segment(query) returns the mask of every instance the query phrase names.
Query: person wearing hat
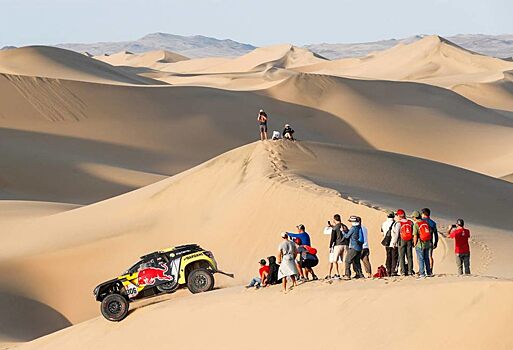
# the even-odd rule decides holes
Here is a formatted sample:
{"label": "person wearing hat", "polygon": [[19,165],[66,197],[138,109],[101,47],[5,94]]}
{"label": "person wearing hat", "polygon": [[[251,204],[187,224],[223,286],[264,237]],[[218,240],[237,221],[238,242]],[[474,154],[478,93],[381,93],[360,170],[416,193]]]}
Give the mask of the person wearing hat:
{"label": "person wearing hat", "polygon": [[263,109],[260,109],[259,113],[257,117],[257,121],[259,122],[260,136],[260,138],[263,142],[263,140],[267,140],[267,136],[268,126],[267,128],[268,117],[266,113]]}
{"label": "person wearing hat", "polygon": [[394,211],[387,211],[387,219],[382,223],[381,232],[383,233],[383,237],[382,244],[385,248],[386,252],[386,262],[385,264],[388,276],[396,276],[399,258],[398,248],[399,232],[398,230],[393,230],[394,226],[396,223],[394,219],[395,215]]}
{"label": "person wearing hat", "polygon": [[432,246],[431,242],[432,238],[432,229],[426,221],[422,220],[420,212],[414,211],[411,216],[414,222],[413,229],[413,245],[415,248],[419,269],[419,278],[424,278],[432,275],[431,271],[430,262],[430,250]]}
{"label": "person wearing hat", "polygon": [[397,209],[395,217],[396,223],[393,228],[395,232],[399,237],[399,262],[401,275],[404,276],[408,275],[413,276],[413,222],[406,218],[406,212],[402,209]]}
{"label": "person wearing hat", "polygon": [[459,275],[466,274],[471,274],[470,267],[470,247],[469,245],[470,231],[464,227],[464,219],[458,219],[455,225],[451,225],[447,233],[448,237],[455,240],[455,248],[456,262]]}
{"label": "person wearing hat", "polygon": [[437,248],[439,239],[438,231],[436,222],[435,221],[431,219],[431,210],[428,208],[423,208],[421,211],[422,220],[426,221],[430,227],[432,231],[432,243],[430,251],[430,266],[433,274],[434,266],[433,250]]}
{"label": "person wearing hat", "polygon": [[354,278],[363,278],[364,276],[362,272],[361,263],[360,263],[362,248],[363,250],[364,239],[363,232],[361,226],[361,220],[358,216],[350,216],[349,221],[352,226],[347,233],[344,233],[344,237],[349,239],[349,251],[346,257],[345,264],[345,274],[344,279],[348,280],[351,279],[351,264],[355,273]]}
{"label": "person wearing hat", "polygon": [[291,140],[293,141],[295,140],[293,135],[294,133],[294,131],[289,124],[285,124],[284,129],[282,133],[282,137],[285,139]]}
{"label": "person wearing hat", "polygon": [[282,279],[283,291],[286,292],[287,290],[287,277],[290,277],[292,282],[292,287],[296,286],[296,280],[295,276],[299,274],[296,263],[297,247],[295,243],[289,240],[289,236],[286,232],[281,233],[282,241],[278,248],[278,262],[280,266],[278,273],[278,279]]}
{"label": "person wearing hat", "polygon": [[259,273],[259,277],[254,277],[249,283],[246,287],[246,288],[250,288],[254,287],[258,289],[261,287],[265,287],[267,284],[267,279],[270,271],[270,267],[267,264],[265,259],[261,259],[259,263],[260,265]]}
{"label": "person wearing hat", "polygon": [[287,232],[288,236],[292,239],[299,238],[304,245],[311,246],[311,243],[309,234],[305,231],[305,227],[302,223],[296,226],[296,228],[298,233],[291,233]]}

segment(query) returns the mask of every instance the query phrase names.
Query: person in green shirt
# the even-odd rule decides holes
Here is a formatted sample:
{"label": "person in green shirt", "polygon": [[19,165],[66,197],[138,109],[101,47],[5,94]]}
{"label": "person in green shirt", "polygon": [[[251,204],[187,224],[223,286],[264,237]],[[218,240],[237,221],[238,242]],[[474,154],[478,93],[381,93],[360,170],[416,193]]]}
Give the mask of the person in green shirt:
{"label": "person in green shirt", "polygon": [[419,268],[419,278],[424,278],[432,275],[430,264],[430,255],[432,231],[428,223],[422,220],[421,215],[417,210],[412,213],[412,218],[414,222],[413,231],[413,246],[415,247]]}

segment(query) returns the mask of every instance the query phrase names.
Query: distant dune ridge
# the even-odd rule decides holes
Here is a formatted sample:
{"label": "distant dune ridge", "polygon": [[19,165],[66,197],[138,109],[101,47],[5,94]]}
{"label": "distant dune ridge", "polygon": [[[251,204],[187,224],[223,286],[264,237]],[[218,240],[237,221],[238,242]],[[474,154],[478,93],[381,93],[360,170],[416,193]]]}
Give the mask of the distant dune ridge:
{"label": "distant dune ridge", "polygon": [[[73,46],[79,53],[56,47],[34,46],[0,51],[0,236],[0,307],[9,311],[0,313],[0,346],[24,349],[88,349],[121,347],[130,349],[162,346],[161,331],[173,339],[175,346],[205,347],[206,342],[190,342],[200,332],[210,348],[261,349],[261,342],[252,340],[264,320],[269,320],[269,309],[303,306],[309,313],[310,334],[296,348],[333,348],[333,323],[347,346],[392,349],[447,347],[471,349],[512,348],[513,338],[507,330],[513,319],[513,255],[513,224],[509,213],[513,205],[513,62],[479,54],[475,49],[438,36],[417,37],[366,57],[331,60],[308,49],[287,44],[258,48],[202,37],[181,37],[158,33],[134,42]],[[385,262],[380,229],[387,209],[403,208],[408,212],[428,205],[442,232],[460,216],[472,232],[472,277],[455,277],[454,242],[442,237],[435,253],[435,278],[424,280],[400,277],[377,280],[308,282],[283,295],[278,287],[257,291],[240,287],[257,273],[259,259],[276,254],[281,232],[293,230],[298,223],[305,224],[319,253],[318,277],[326,276],[329,237],[321,234],[327,220],[339,212],[346,223],[349,215],[359,215],[368,229],[373,269]],[[127,320],[114,325],[99,317],[98,305],[91,293],[97,283],[117,276],[144,253],[192,241],[212,250],[221,268],[236,275],[234,280],[215,275],[219,290],[193,297],[186,290],[135,305]],[[297,141],[258,141],[257,111],[262,108],[269,114],[269,134],[289,123],[296,131]],[[430,296],[422,300],[427,326],[410,328],[419,318],[408,303],[397,304],[397,294]],[[439,331],[444,324],[457,324],[466,332]],[[340,326],[340,315],[354,323],[350,330]],[[418,341],[428,332],[438,334],[428,343]],[[209,322],[208,328],[198,324],[198,313]],[[169,316],[180,321],[170,327]],[[272,345],[286,345],[283,337]],[[411,329],[397,337],[398,329]],[[388,312],[392,303],[397,312]]]}

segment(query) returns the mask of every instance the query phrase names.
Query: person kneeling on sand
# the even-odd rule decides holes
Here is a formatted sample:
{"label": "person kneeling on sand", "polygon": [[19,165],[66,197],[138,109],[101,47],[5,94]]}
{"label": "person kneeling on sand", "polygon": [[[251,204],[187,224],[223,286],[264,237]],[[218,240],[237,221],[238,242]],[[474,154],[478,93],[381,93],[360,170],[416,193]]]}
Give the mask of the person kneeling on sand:
{"label": "person kneeling on sand", "polygon": [[256,277],[252,279],[248,285],[247,284],[246,288],[250,288],[255,287],[257,290],[258,288],[267,286],[267,281],[270,270],[269,265],[268,267],[265,259],[261,259],[259,263],[260,264],[259,275],[261,277]]}
{"label": "person kneeling on sand", "polygon": [[283,291],[286,292],[287,282],[287,277],[290,277],[292,281],[292,285],[291,289],[296,286],[296,280],[295,276],[299,274],[295,261],[297,254],[296,244],[288,239],[288,236],[286,232],[282,232],[281,236],[283,240],[278,248],[278,262],[280,266],[278,273],[278,278],[282,280],[283,287]]}
{"label": "person kneeling on sand", "polygon": [[348,280],[351,279],[351,265],[353,265],[353,269],[355,273],[354,278],[362,278],[364,277],[362,272],[360,260],[363,247],[364,240],[363,233],[361,227],[361,219],[357,216],[351,216],[349,220],[352,225],[348,233],[344,234],[344,238],[349,238],[349,252],[346,257],[345,264],[345,274],[344,279]]}
{"label": "person kneeling on sand", "polygon": [[278,277],[279,266],[276,262],[277,260],[275,256],[270,256],[268,257],[269,265],[269,273],[267,279],[267,284],[270,285],[274,285],[279,284],[282,282],[281,281]]}
{"label": "person kneeling on sand", "polygon": [[293,135],[295,131],[293,130],[289,124],[285,124],[284,131],[283,129],[282,135],[284,139],[286,139],[294,141],[295,140]]}
{"label": "person kneeling on sand", "polygon": [[430,253],[432,236],[432,232],[431,228],[427,222],[421,219],[421,214],[417,211],[412,212],[412,217],[414,221],[413,232],[413,245],[415,249],[417,257],[419,269],[419,278],[424,278],[432,275],[431,271],[430,262]]}
{"label": "person kneeling on sand", "polygon": [[459,276],[463,274],[463,266],[466,274],[471,274],[470,267],[470,247],[468,242],[470,237],[470,231],[464,227],[464,219],[458,219],[456,225],[451,225],[447,233],[448,237],[455,239],[455,246],[456,262]]}

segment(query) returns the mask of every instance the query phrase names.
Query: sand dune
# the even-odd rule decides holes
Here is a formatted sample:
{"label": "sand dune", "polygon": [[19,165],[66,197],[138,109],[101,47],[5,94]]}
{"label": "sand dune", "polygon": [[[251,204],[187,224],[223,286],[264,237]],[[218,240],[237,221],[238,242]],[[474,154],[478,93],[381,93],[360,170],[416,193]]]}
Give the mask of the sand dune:
{"label": "sand dune", "polygon": [[[345,347],[409,349],[414,345],[416,349],[431,349],[435,347],[458,349],[487,349],[491,343],[500,348],[510,348],[513,344],[508,327],[512,320],[513,305],[509,296],[513,290],[512,282],[483,278],[440,277],[425,281],[380,281],[336,282],[330,285],[319,282],[303,285],[284,297],[276,288],[258,291],[246,291],[241,288],[216,291],[205,294],[175,299],[134,311],[127,320],[119,324],[113,324],[98,318],[30,343],[19,349],[61,349],[73,344],[75,349],[108,348],[126,342],[128,334],[131,341],[124,347],[135,349],[161,346],[166,336],[173,337],[174,346],[195,349],[204,349],[206,342],[210,348],[236,349],[262,349],[261,342],[252,340],[261,328],[271,324],[279,328],[284,321],[277,310],[290,310],[308,318],[308,333],[301,337],[299,348],[332,349],[334,333],[343,338]],[[421,327],[412,327],[418,320],[416,305],[422,301],[425,308],[424,315],[429,321]],[[271,337],[273,347],[289,347],[291,340],[286,337]],[[482,326],[483,312],[493,318],[493,324]],[[415,302],[397,302],[398,295],[405,297],[415,295]],[[426,333],[434,334],[429,341],[421,341]],[[394,312],[375,312],[388,306]],[[393,324],[397,332],[390,332],[386,324]],[[203,327],[202,320],[216,320]],[[453,329],[455,324],[467,331],[463,332]],[[351,327],[340,319],[351,319]],[[169,324],[169,317],[180,321]],[[429,296],[424,299],[418,296],[424,293]],[[199,336],[205,341],[194,341]],[[456,311],[447,313],[447,307]]]}
{"label": "sand dune", "polygon": [[93,56],[96,59],[114,66],[125,66],[138,67],[159,68],[165,66],[166,64],[189,60],[189,58],[176,53],[164,50],[159,50],[155,51],[151,51],[139,54],[123,51],[110,55]]}
{"label": "sand dune", "polygon": [[0,52],[0,73],[46,78],[75,80],[102,83],[115,84],[162,85],[163,83],[155,80],[139,76],[116,68],[108,64],[103,63],[83,55],[70,51],[53,47],[39,46],[29,46],[20,48]]}
{"label": "sand dune", "polygon": [[[507,249],[500,248],[512,243],[513,238],[504,231],[512,226],[508,216],[513,188],[509,183],[438,163],[377,151],[366,151],[329,145],[305,143],[292,144],[267,142],[248,145],[226,153],[204,164],[176,176],[122,196],[81,208],[24,222],[11,222],[3,227],[15,236],[4,238],[5,246],[14,247],[1,254],[0,276],[17,275],[4,289],[51,306],[74,323],[97,315],[97,305],[89,293],[95,284],[124,270],[134,258],[148,251],[184,242],[197,242],[214,251],[222,268],[237,273],[236,283],[242,283],[253,273],[257,259],[275,250],[279,232],[290,229],[299,222],[305,223],[312,233],[315,245],[322,249],[328,245],[327,237],[320,234],[325,221],[335,212],[341,212],[346,217],[351,214],[363,216],[370,230],[374,265],[383,261],[383,252],[379,248],[379,227],[384,213],[375,209],[375,205],[394,207],[405,205],[407,211],[429,203],[442,224],[459,215],[468,217],[469,226],[479,232],[474,248],[473,261],[476,273],[511,277],[511,270],[502,268],[512,262]],[[454,271],[450,242],[445,242],[437,253],[438,273]],[[48,285],[66,285],[66,296],[48,289],[32,289],[28,287],[39,282]],[[28,240],[23,246],[15,245],[16,232],[24,232]],[[339,168],[329,166],[328,160],[353,171],[336,176]],[[439,181],[432,181],[431,173],[443,174]],[[234,283],[220,276],[220,286]],[[80,281],[66,270],[81,275]],[[483,212],[482,208],[492,208],[494,212]],[[409,170],[401,173],[399,164]],[[112,255],[112,248],[123,253]],[[325,266],[321,265],[318,272],[324,273]],[[367,204],[361,206],[358,196]],[[320,188],[316,183],[330,186]],[[363,189],[362,182],[370,184]],[[496,205],[498,198],[502,204]]]}
{"label": "sand dune", "polygon": [[483,83],[463,84],[454,86],[453,90],[462,95],[486,107],[491,108],[513,112],[513,79],[510,71],[504,73],[504,78],[490,83]]}
{"label": "sand dune", "polygon": [[313,72],[332,75],[360,77],[377,79],[396,80],[421,81],[440,86],[449,87],[461,83],[494,81],[502,77],[502,72],[513,69],[512,63],[507,61],[478,54],[464,49],[439,36],[429,36],[410,44],[400,44],[388,50],[370,55],[360,59],[345,59],[325,62],[296,69],[306,72]]}
{"label": "sand dune", "polygon": [[[512,119],[491,110],[482,107],[448,90],[423,84],[407,82],[374,81],[342,78],[311,74],[294,76],[279,84],[261,93],[279,100],[319,109],[341,118],[374,147],[378,149],[416,156],[455,165],[494,176],[500,176],[510,172],[512,141]],[[483,132],[495,136],[486,140],[481,137]],[[344,143],[343,137],[338,143]]]}

